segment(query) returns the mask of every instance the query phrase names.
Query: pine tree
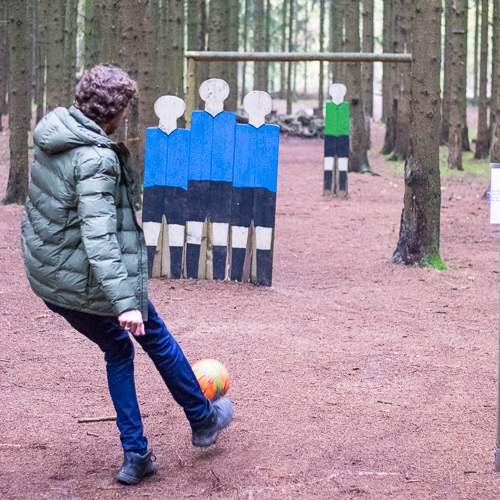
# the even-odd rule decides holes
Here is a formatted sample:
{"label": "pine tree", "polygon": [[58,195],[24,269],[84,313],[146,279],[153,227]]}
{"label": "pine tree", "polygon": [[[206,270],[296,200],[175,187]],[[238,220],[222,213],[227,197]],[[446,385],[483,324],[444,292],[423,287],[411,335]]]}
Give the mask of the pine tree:
{"label": "pine tree", "polygon": [[449,126],[448,145],[449,149],[448,164],[450,168],[463,169],[462,162],[462,146],[465,108],[466,104],[465,99],[466,74],[464,70],[467,58],[466,49],[466,28],[468,7],[467,0],[453,0],[449,13],[450,17],[450,62],[448,67],[450,84],[449,109]]}
{"label": "pine tree", "polygon": [[413,7],[413,62],[411,70],[410,133],[410,152],[405,168],[405,192],[398,244],[393,256],[393,261],[397,263],[428,265],[439,267],[443,266],[440,256],[440,215],[441,195],[439,161],[440,93],[441,14],[442,10],[441,0],[413,0]]}
{"label": "pine tree", "polygon": [[3,122],[2,117],[8,114],[7,97],[9,73],[9,50],[7,40],[8,12],[8,0],[0,0],[0,25],[3,29],[0,29],[0,60],[3,62],[0,65],[0,131],[3,131]]}
{"label": "pine tree", "polygon": [[[254,32],[254,51],[259,52],[265,51],[265,21],[266,21],[264,5],[264,0],[255,0]],[[265,62],[255,62],[254,69],[254,90],[267,90],[267,66]]]}
{"label": "pine tree", "polygon": [[500,0],[493,0],[493,42],[496,49],[494,52],[495,57],[494,64],[494,71],[492,77],[495,82],[493,86],[494,92],[492,96],[492,108],[496,109],[492,116],[492,145],[490,153],[490,159],[491,163],[500,163]]}
{"label": "pine tree", "polygon": [[488,78],[488,15],[489,11],[488,6],[488,0],[482,0],[481,17],[481,39],[480,62],[479,87],[478,129],[475,154],[476,159],[486,158],[489,152],[490,134],[488,128],[488,120],[487,116],[488,110],[487,92]]}
{"label": "pine tree", "polygon": [[9,139],[10,159],[10,169],[6,193],[3,203],[24,203],[27,195],[28,183],[28,133],[30,128],[31,114],[31,74],[32,60],[30,4],[29,0],[8,0],[9,79],[8,87],[9,91],[9,123],[10,135]]}
{"label": "pine tree", "polygon": [[[295,13],[294,15],[295,0],[288,0],[289,9],[287,22],[288,24],[288,51],[291,52],[294,50],[294,33],[295,35],[294,25]],[[287,114],[292,114],[293,92],[293,86],[292,77],[293,65],[290,61],[287,64],[287,74],[286,97],[286,110]]]}
{"label": "pine tree", "polygon": [[[363,0],[363,11],[362,15],[363,21],[363,36],[362,51],[371,53],[374,52],[374,0]],[[363,99],[366,113],[371,117],[373,114],[373,92],[374,72],[373,63],[366,63],[362,65],[363,91]]]}
{"label": "pine tree", "polygon": [[[367,155],[368,145],[368,136],[365,124],[365,116],[363,104],[361,73],[361,64],[356,62],[349,62],[347,65],[347,71],[348,93],[350,100],[351,126],[351,150],[350,167],[352,171],[359,172],[371,169],[370,168]],[[360,19],[359,3],[358,0],[346,0],[346,22],[345,47],[347,52],[360,52],[360,35],[359,31]]]}
{"label": "pine tree", "polygon": [[66,94],[64,63],[64,41],[65,3],[61,0],[48,1],[48,11],[46,55],[46,107],[48,111],[67,103],[64,102]]}

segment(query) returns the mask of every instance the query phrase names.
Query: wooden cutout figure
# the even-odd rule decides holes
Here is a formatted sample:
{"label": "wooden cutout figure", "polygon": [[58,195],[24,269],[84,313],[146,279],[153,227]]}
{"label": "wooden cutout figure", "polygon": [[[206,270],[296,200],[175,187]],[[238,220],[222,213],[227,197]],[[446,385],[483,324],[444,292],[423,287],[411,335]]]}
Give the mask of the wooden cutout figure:
{"label": "wooden cutout figure", "polygon": [[[182,273],[185,233],[185,214],[188,182],[188,166],[190,130],[177,128],[177,120],[185,113],[185,102],[176,96],[162,96],[154,103],[154,110],[159,119],[159,126],[146,129],[144,176],[143,226],[148,252],[149,273],[153,276],[153,263],[160,261],[160,265],[155,267],[156,275],[166,275],[173,278],[180,278]],[[166,236],[166,245],[158,244],[162,226],[165,221],[164,232]]]}
{"label": "wooden cutout figure", "polygon": [[[272,282],[272,261],[274,237],[278,157],[280,130],[278,126],[265,124],[265,116],[272,111],[272,99],[266,92],[252,91],[244,98],[244,107],[249,116],[249,124],[238,124],[236,128],[236,143],[234,164],[231,221],[231,280],[245,281],[249,279],[256,284],[270,286]],[[253,270],[250,274],[250,263]],[[248,238],[251,232],[253,238]]]}
{"label": "wooden cutout figure", "polygon": [[229,228],[231,213],[231,197],[236,117],[235,113],[223,111],[224,103],[229,94],[229,86],[223,79],[210,79],[200,84],[200,96],[205,102],[205,111],[193,111],[192,116],[189,170],[186,275],[191,278],[226,279],[228,272],[228,258]]}
{"label": "wooden cutout figure", "polygon": [[347,176],[350,147],[350,104],[344,100],[347,89],[344,84],[334,83],[329,87],[329,92],[332,99],[326,102],[325,111],[324,146],[324,193],[335,195],[345,198],[348,192],[348,180]]}

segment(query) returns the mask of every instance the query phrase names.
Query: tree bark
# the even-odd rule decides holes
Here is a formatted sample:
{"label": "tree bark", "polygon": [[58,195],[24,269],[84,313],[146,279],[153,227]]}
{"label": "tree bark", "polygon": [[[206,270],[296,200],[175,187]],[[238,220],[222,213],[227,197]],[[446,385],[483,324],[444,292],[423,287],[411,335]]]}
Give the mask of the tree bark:
{"label": "tree bark", "polygon": [[119,34],[121,30],[119,14],[120,4],[120,0],[95,0],[100,2],[99,10],[101,30],[98,36],[102,39],[97,41],[101,49],[99,52],[99,63],[117,64],[119,59]]}
{"label": "tree bark", "polygon": [[76,73],[76,61],[77,55],[76,51],[77,27],[78,0],[68,0],[65,2],[64,23],[64,46],[63,51],[64,91],[64,100],[61,104],[65,106],[71,105],[74,99],[74,92]]}
{"label": "tree bark", "polygon": [[45,114],[45,83],[46,61],[46,52],[47,14],[47,6],[48,0],[41,0],[36,3],[36,23],[33,27],[35,37],[34,40],[35,45],[34,50],[35,63],[34,65],[35,77],[34,100],[36,107],[36,123],[38,123]]}
{"label": "tree bark", "polygon": [[[407,65],[398,65],[394,74],[398,78],[399,86],[397,93],[397,113],[394,119],[395,125],[395,134],[393,152],[393,158],[399,161],[406,160],[408,156],[409,144],[410,116],[410,92],[411,80]],[[398,22],[396,28],[399,30],[398,37],[401,52],[411,52],[411,47],[412,43],[411,36],[411,12],[412,14],[411,0],[394,0],[398,10]]]}
{"label": "tree bark", "polygon": [[[382,90],[383,98],[382,121],[387,124],[388,119],[392,112],[392,65],[388,64],[383,64],[383,71]],[[392,50],[393,16],[392,9],[393,0],[384,0],[383,5],[383,52],[391,52]],[[383,151],[387,155],[392,149],[391,147],[387,152],[384,146]]]}
{"label": "tree bark", "polygon": [[[243,51],[247,52],[248,48],[248,25],[250,17],[250,6],[251,0],[244,0],[243,26]],[[246,81],[247,63],[245,60],[242,64],[242,73],[241,96],[241,103],[246,95]]]}
{"label": "tree bark", "polygon": [[451,85],[450,71],[452,48],[452,25],[451,21],[452,13],[452,4],[455,0],[445,0],[445,14],[444,19],[445,23],[444,46],[443,69],[444,78],[443,79],[443,86],[441,124],[441,144],[448,144],[449,134],[450,107]]}
{"label": "tree bark", "polygon": [[[291,114],[292,112],[293,95],[292,80],[292,76],[293,66],[291,62],[287,62],[287,77],[286,100],[286,110],[287,114]],[[288,51],[291,52],[294,50],[294,8],[295,0],[288,0],[289,9],[288,24]]]}
{"label": "tree bark", "polygon": [[493,5],[494,9],[493,14],[493,30],[494,44],[497,48],[495,52],[495,57],[494,66],[495,70],[492,76],[495,82],[494,89],[495,93],[492,97],[492,102],[495,108],[494,119],[491,124],[493,133],[492,136],[492,145],[490,153],[490,159],[491,163],[500,163],[500,49],[500,0],[494,0]]}
{"label": "tree bark", "polygon": [[410,154],[405,166],[405,184],[404,207],[402,212],[399,239],[393,258],[394,263],[429,265],[440,268],[444,267],[440,257],[440,213],[441,197],[439,159],[440,99],[440,77],[441,25],[441,0],[413,0],[413,62],[411,72],[411,92],[410,111],[411,115]]}
{"label": "tree bark", "polygon": [[[368,137],[366,128],[362,94],[361,67],[361,63],[349,62],[347,65],[347,70],[348,94],[350,98],[351,130],[351,147],[350,170],[356,172],[366,171],[370,169],[367,155],[368,145]],[[346,30],[345,43],[346,51],[351,52],[360,52],[360,36],[359,29],[360,19],[359,4],[358,0],[346,0]]]}
{"label": "tree bark", "polygon": [[[330,50],[333,52],[339,52],[343,51],[344,29],[345,8],[344,4],[345,0],[330,0]],[[345,78],[345,68],[343,63],[339,62],[332,62],[330,65],[330,77],[332,82],[336,82],[343,83]]]}
{"label": "tree bark", "polygon": [[[264,0],[255,0],[254,33],[254,51],[260,52],[265,50],[265,19]],[[267,90],[267,84],[266,63],[262,62],[255,62],[254,69],[254,90]]]}
{"label": "tree bark", "polygon": [[476,142],[475,158],[478,159],[486,158],[489,153],[490,134],[488,128],[488,107],[487,96],[488,72],[488,0],[482,0],[481,19],[481,43],[480,62],[479,85],[478,131]]}
{"label": "tree bark", "polygon": [[97,21],[97,2],[100,0],[85,0],[84,13],[84,65],[85,69],[91,68],[97,64],[98,60],[98,53],[97,46],[98,42]]}
{"label": "tree bark", "polygon": [[8,38],[7,34],[8,30],[8,0],[2,0],[0,3],[0,21],[2,28],[0,31],[0,60],[4,62],[0,66],[0,131],[3,131],[3,119],[2,117],[8,114],[7,98],[9,74],[9,53]]}
{"label": "tree bark", "polygon": [[478,72],[479,64],[479,29],[480,7],[480,0],[475,0],[475,21],[474,44],[474,59],[473,63],[474,85],[474,103],[477,104],[478,100],[478,78],[479,70]]}
{"label": "tree bark", "polygon": [[9,51],[9,121],[10,135],[9,139],[10,159],[10,169],[6,193],[3,203],[7,204],[16,203],[20,204],[24,203],[27,195],[29,170],[28,165],[28,133],[30,129],[31,115],[31,69],[32,65],[31,24],[29,0],[8,0],[8,29]]}
{"label": "tree bark", "polygon": [[[210,0],[208,31],[208,51],[228,51],[228,15],[227,2],[224,0]],[[209,62],[209,76],[212,78],[221,78],[227,81],[228,77],[227,68],[227,63],[223,61]]]}
{"label": "tree bark", "polygon": [[[362,48],[363,52],[374,52],[374,0],[363,0],[363,12],[362,16],[363,20],[363,39]],[[374,70],[373,63],[363,63],[362,66],[363,90],[363,100],[366,112],[371,118],[373,115],[373,90]]]}
{"label": "tree bark", "polygon": [[62,101],[65,95],[64,48],[64,23],[65,19],[64,12],[64,2],[61,0],[56,0],[48,2],[47,54],[46,61],[47,68],[46,85],[46,105],[48,112],[56,107],[64,104]]}
{"label": "tree bark", "polygon": [[[228,50],[237,52],[239,49],[239,0],[230,0],[229,5],[228,42]],[[230,88],[230,93],[225,103],[225,109],[232,111],[237,111],[238,93],[238,62],[227,62],[228,83]],[[267,90],[267,62],[264,69],[266,80],[266,87],[262,90]]]}
{"label": "tree bark", "polygon": [[[319,63],[319,77],[318,100],[318,105],[319,115],[323,117],[324,95],[324,64],[321,60]],[[324,52],[325,44],[324,42],[325,38],[325,0],[320,0],[319,4],[320,12],[320,20],[319,43],[319,48],[320,52]]]}
{"label": "tree bark", "polygon": [[[147,0],[137,0],[132,2],[124,2],[121,7],[120,18],[121,28],[121,39],[119,56],[120,58],[120,66],[127,71],[132,79],[138,81],[139,69],[140,48],[142,35],[142,23],[144,14],[147,4]],[[143,139],[140,134],[139,111],[139,98],[135,97],[130,103],[125,134],[125,141],[131,155],[131,162],[133,169],[136,183],[142,183],[143,173],[143,162],[141,156],[142,147],[141,142]],[[137,191],[134,195],[134,202],[137,204],[140,200],[140,195]],[[139,92],[142,92],[139,81]]]}
{"label": "tree bark", "polygon": [[[384,107],[386,107],[386,130],[383,149],[383,154],[388,154],[394,151],[396,142],[397,124],[399,109],[399,104],[401,81],[401,76],[400,69],[397,64],[384,64],[384,73],[387,66],[388,68],[388,78],[386,83],[390,83],[389,91],[388,95],[384,97]],[[401,31],[401,26],[402,14],[400,8],[401,0],[391,0],[390,12],[392,16],[392,20],[390,24],[390,38],[391,44],[390,51],[394,53],[401,52],[402,48]]]}
{"label": "tree bark", "polygon": [[448,146],[449,150],[448,161],[449,167],[454,169],[463,170],[462,161],[462,143],[464,122],[463,124],[465,101],[465,87],[466,83],[464,80],[465,73],[464,68],[467,59],[466,46],[467,0],[452,0],[449,13],[450,17],[449,23],[450,27],[450,47],[449,52],[450,60],[448,68],[450,85],[449,118],[449,127]]}
{"label": "tree bark", "polygon": [[[287,43],[287,26],[288,4],[289,0],[282,0],[281,21],[281,51],[284,52],[286,51]],[[287,68],[287,64],[283,61],[280,65],[280,90],[279,95],[280,99],[286,99]]]}

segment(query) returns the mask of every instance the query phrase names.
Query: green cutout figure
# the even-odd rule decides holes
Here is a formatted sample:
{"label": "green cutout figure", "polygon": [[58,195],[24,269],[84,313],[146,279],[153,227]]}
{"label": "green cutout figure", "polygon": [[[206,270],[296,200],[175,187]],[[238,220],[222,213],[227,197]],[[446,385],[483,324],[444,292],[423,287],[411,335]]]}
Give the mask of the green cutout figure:
{"label": "green cutout figure", "polygon": [[343,100],[347,90],[345,85],[341,84],[332,84],[329,89],[332,100],[327,102],[325,108],[325,125],[324,134],[325,138],[324,155],[324,192],[339,195],[343,197],[347,197],[347,174],[350,145],[350,104]]}

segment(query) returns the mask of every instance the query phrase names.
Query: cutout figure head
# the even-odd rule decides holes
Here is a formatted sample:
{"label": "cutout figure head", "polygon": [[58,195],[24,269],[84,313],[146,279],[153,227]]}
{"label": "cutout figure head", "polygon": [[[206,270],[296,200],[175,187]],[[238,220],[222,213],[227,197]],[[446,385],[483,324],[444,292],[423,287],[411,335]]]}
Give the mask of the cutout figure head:
{"label": "cutout figure head", "polygon": [[159,128],[168,134],[174,131],[177,127],[177,120],[184,114],[186,106],[183,100],[176,96],[166,95],[158,98],[154,104],[154,109],[155,113],[159,119]]}
{"label": "cutout figure head", "polygon": [[335,104],[339,104],[343,102],[347,91],[346,85],[338,83],[335,83],[330,85],[329,89],[329,93],[332,99],[332,100]]}
{"label": "cutout figure head", "polygon": [[257,128],[265,124],[265,118],[272,110],[272,98],[267,92],[261,91],[252,91],[246,95],[243,102],[243,106],[249,117],[249,124]]}
{"label": "cutout figure head", "polygon": [[205,81],[200,85],[199,94],[201,98],[205,103],[205,110],[213,116],[215,116],[224,110],[224,102],[230,94],[229,86],[225,80],[213,78]]}

